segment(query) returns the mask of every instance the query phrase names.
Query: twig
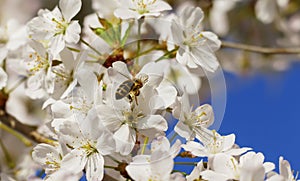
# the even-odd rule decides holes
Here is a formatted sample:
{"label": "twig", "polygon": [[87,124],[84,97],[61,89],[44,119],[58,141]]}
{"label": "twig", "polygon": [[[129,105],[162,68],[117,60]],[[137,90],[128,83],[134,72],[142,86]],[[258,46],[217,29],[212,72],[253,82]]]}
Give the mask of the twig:
{"label": "twig", "polygon": [[4,130],[14,136],[22,142],[23,142],[25,146],[29,147],[32,146],[32,142],[28,139],[12,128],[8,126],[5,124],[3,124],[0,120],[0,128]]}
{"label": "twig", "polygon": [[300,47],[292,48],[273,48],[265,47],[250,45],[239,43],[224,41],[222,41],[222,47],[225,48],[241,49],[241,50],[253,52],[257,53],[268,54],[300,54]]}
{"label": "twig", "polygon": [[33,126],[26,125],[20,122],[14,117],[6,113],[2,110],[0,110],[0,116],[1,124],[5,125],[9,128],[14,130],[21,134],[37,143],[45,143],[53,145],[57,145],[55,141],[48,138],[47,138],[36,131],[37,127]]}
{"label": "twig", "polygon": [[81,37],[80,41],[84,44],[90,48],[96,53],[101,56],[103,55],[95,48],[83,39]]}

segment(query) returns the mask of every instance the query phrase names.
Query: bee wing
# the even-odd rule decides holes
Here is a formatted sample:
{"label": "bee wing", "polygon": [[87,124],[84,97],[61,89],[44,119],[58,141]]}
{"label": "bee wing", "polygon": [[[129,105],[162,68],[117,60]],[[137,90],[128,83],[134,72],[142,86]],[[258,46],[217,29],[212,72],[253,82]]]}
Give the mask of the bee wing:
{"label": "bee wing", "polygon": [[136,77],[139,79],[144,83],[146,83],[148,81],[149,77],[147,74],[142,73],[138,75],[140,76]]}
{"label": "bee wing", "polygon": [[112,81],[115,82],[124,82],[125,80],[132,79],[132,76],[128,70],[128,69],[125,63],[121,62],[115,62],[114,64],[113,62],[113,67],[110,67],[108,70],[108,74]]}

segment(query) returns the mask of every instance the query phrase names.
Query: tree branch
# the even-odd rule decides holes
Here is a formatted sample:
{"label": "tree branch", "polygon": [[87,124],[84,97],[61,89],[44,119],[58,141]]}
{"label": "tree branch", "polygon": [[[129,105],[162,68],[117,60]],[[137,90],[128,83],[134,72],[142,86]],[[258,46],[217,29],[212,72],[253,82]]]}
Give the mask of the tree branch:
{"label": "tree branch", "polygon": [[20,133],[26,137],[37,143],[46,143],[51,145],[55,145],[55,141],[48,138],[47,138],[36,131],[38,127],[26,125],[20,122],[14,117],[2,110],[0,110],[0,122],[13,129]]}
{"label": "tree branch", "polygon": [[229,48],[238,49],[242,50],[256,53],[269,54],[300,54],[300,47],[292,48],[273,48],[265,47],[250,45],[239,43],[224,41],[222,41],[222,45],[220,45],[224,48]]}

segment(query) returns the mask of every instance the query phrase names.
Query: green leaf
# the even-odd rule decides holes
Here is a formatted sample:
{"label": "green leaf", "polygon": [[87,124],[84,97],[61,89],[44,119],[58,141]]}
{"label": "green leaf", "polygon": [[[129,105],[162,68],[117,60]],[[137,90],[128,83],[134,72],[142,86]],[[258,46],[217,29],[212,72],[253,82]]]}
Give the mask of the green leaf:
{"label": "green leaf", "polygon": [[122,48],[125,44],[129,36],[131,28],[132,28],[134,22],[129,22],[129,26],[126,31],[124,36],[123,37],[121,41],[121,46]]}
{"label": "green leaf", "polygon": [[107,31],[103,28],[94,28],[90,27],[93,32],[100,37],[111,46],[113,46],[114,42],[114,41],[110,36],[108,31]]}
{"label": "green leaf", "polygon": [[98,20],[105,30],[111,29],[113,27],[111,23],[105,19],[102,18],[98,16]]}
{"label": "green leaf", "polygon": [[100,24],[104,27],[100,28],[94,28],[93,31],[105,41],[111,46],[115,48],[119,48],[121,40],[121,26],[119,23],[115,24],[113,24],[107,20],[98,16],[98,20]]}

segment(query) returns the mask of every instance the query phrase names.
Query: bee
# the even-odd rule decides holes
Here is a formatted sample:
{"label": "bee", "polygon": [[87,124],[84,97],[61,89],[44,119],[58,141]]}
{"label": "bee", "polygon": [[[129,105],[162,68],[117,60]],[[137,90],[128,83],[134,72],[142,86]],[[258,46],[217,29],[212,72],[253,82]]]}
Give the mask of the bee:
{"label": "bee", "polygon": [[137,96],[139,96],[140,92],[140,90],[148,80],[148,75],[144,74],[142,74],[137,78],[129,79],[120,84],[120,85],[117,89],[115,95],[116,100],[119,100],[125,97],[129,98],[130,104],[134,99],[137,105]]}

